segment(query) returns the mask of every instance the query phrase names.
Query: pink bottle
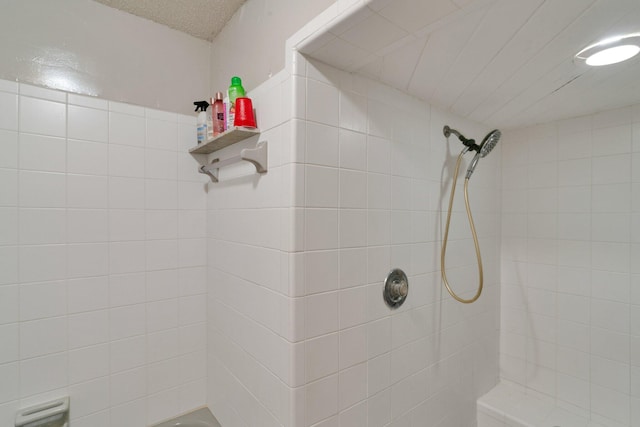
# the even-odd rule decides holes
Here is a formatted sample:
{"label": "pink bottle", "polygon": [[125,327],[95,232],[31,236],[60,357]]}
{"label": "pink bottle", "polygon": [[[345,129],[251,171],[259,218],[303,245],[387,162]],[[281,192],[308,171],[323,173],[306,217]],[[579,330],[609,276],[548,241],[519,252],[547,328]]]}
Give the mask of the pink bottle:
{"label": "pink bottle", "polygon": [[222,92],[217,92],[211,103],[212,111],[211,111],[213,122],[213,135],[216,136],[224,132],[225,130],[225,109],[223,101],[223,96]]}

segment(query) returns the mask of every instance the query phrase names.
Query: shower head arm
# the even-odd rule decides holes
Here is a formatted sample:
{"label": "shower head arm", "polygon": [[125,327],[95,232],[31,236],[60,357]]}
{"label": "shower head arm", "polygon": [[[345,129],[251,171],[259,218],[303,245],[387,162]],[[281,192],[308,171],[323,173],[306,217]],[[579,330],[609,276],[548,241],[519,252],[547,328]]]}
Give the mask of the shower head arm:
{"label": "shower head arm", "polygon": [[449,127],[450,126],[445,126],[443,130],[444,135],[448,138],[452,134],[456,135],[461,142],[467,147],[468,147],[469,151],[474,151],[479,152],[480,148],[481,147],[476,144],[474,139],[469,139],[456,130]]}
{"label": "shower head arm", "polygon": [[451,134],[456,135],[460,141],[464,144],[465,148],[461,151],[460,158],[469,151],[475,151],[476,153],[469,165],[466,175],[466,180],[469,180],[475,169],[480,158],[486,156],[494,148],[501,136],[501,132],[497,129],[495,129],[485,136],[480,145],[476,144],[474,139],[468,139],[456,130],[451,128],[446,124],[443,129],[443,133],[446,138],[449,138]]}

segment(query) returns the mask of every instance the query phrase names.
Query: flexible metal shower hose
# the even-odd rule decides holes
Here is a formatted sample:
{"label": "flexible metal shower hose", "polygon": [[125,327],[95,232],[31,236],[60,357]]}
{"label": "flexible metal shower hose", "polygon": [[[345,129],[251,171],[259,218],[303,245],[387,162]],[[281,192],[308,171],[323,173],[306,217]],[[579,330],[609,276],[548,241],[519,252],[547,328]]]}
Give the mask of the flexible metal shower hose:
{"label": "flexible metal shower hose", "polygon": [[469,222],[474,242],[478,265],[479,277],[479,283],[476,295],[469,299],[465,299],[458,296],[452,289],[449,284],[446,276],[445,263],[445,259],[452,209],[457,180],[460,165],[463,156],[467,150],[463,150],[458,157],[455,169],[454,176],[449,204],[445,230],[444,235],[441,254],[441,272],[445,287],[451,296],[456,300],[462,303],[469,304],[475,302],[481,295],[483,287],[483,269],[479,244],[477,235],[469,203],[468,192],[468,186],[469,178],[465,178],[464,187],[464,196],[466,209]]}

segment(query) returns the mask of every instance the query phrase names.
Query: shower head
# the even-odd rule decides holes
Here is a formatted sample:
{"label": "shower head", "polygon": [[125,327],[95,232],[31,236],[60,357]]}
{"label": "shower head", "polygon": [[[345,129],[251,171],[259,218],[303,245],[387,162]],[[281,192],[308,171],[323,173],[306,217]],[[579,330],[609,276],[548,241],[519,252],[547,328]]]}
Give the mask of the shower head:
{"label": "shower head", "polygon": [[498,142],[501,136],[501,132],[499,130],[495,129],[485,136],[485,137],[480,145],[477,149],[477,153],[472,160],[467,170],[466,179],[470,178],[474,171],[480,158],[487,156],[493,149]]}
{"label": "shower head", "polygon": [[501,130],[495,129],[485,136],[485,137],[480,145],[480,154],[482,158],[489,154],[498,142],[501,136]]}
{"label": "shower head", "polygon": [[452,134],[456,135],[461,142],[465,145],[467,151],[475,151],[476,155],[473,158],[467,171],[466,178],[468,179],[474,171],[480,158],[484,157],[491,152],[499,140],[501,136],[500,130],[496,129],[488,133],[482,141],[480,145],[476,144],[475,140],[464,137],[460,132],[445,125],[443,131],[444,136],[448,138]]}

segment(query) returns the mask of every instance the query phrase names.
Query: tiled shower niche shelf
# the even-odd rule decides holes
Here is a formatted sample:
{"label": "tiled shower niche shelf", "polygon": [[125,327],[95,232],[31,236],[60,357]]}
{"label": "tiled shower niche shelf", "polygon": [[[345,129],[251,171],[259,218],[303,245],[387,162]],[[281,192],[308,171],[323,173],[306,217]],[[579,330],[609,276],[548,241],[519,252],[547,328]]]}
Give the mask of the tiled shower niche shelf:
{"label": "tiled shower niche shelf", "polygon": [[189,150],[190,154],[208,154],[216,151],[261,133],[257,128],[239,127],[234,127],[221,134]]}

